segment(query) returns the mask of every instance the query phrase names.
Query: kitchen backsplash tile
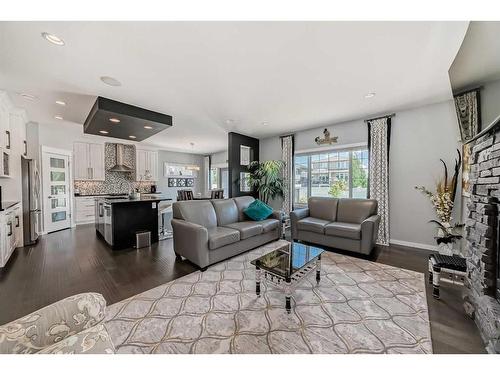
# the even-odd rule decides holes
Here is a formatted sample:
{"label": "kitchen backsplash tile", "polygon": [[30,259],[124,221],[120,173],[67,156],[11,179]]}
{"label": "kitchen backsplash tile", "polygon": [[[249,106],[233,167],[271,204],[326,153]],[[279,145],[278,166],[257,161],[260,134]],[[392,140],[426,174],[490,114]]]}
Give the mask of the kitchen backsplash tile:
{"label": "kitchen backsplash tile", "polygon": [[[155,183],[143,181],[141,182],[135,181],[136,177],[135,172],[128,173],[108,171],[108,169],[114,166],[116,162],[116,145],[111,143],[105,143],[105,181],[74,181],[74,188],[78,190],[81,195],[127,193],[132,189],[139,188],[140,192],[150,192],[150,186]],[[125,145],[124,150],[124,163],[135,171],[136,167],[136,158],[135,156],[136,150],[134,145]]]}

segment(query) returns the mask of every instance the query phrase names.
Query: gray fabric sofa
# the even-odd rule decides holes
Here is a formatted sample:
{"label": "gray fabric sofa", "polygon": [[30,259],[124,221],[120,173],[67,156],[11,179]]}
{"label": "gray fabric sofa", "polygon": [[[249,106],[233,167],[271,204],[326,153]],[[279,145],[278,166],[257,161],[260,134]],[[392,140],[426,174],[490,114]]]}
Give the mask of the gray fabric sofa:
{"label": "gray fabric sofa", "polygon": [[235,197],[237,198],[193,201],[181,201],[173,203],[173,218],[171,222],[173,231],[174,250],[177,256],[183,256],[204,270],[210,265],[280,238],[281,232],[280,212],[273,212],[271,217],[262,221],[251,221],[243,212],[255,199],[249,196]]}
{"label": "gray fabric sofa", "polygon": [[304,241],[343,250],[366,254],[370,254],[376,242],[380,218],[377,214],[378,204],[376,200],[364,199],[342,199],[323,197],[311,197],[308,201],[308,208],[293,210],[290,215],[291,223],[292,239]]}
{"label": "gray fabric sofa", "polygon": [[94,354],[115,353],[115,349],[110,337],[102,321],[105,316],[106,301],[102,295],[97,293],[81,293],[61,300],[7,324],[0,326],[0,354]]}

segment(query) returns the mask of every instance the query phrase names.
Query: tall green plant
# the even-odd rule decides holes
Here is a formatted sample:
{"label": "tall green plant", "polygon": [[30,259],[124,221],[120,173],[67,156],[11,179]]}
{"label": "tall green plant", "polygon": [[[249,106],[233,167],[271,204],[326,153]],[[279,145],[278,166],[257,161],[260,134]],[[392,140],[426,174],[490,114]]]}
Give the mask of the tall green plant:
{"label": "tall green plant", "polygon": [[270,200],[283,197],[284,191],[284,184],[282,176],[282,170],[284,166],[284,162],[280,160],[270,160],[260,163],[256,161],[249,164],[248,169],[250,174],[248,180],[249,185],[257,191],[261,200],[268,204]]}

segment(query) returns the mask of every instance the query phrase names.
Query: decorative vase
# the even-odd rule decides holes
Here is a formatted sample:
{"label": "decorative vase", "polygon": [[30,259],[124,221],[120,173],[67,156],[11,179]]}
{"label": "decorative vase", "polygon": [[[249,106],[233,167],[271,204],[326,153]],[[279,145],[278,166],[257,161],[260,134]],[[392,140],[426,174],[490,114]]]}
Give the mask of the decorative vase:
{"label": "decorative vase", "polygon": [[[438,246],[438,250],[439,254],[451,256],[454,252],[453,251],[453,242],[449,243],[440,243]],[[437,233],[437,237],[440,238],[444,237],[447,234],[440,228],[438,228]],[[442,224],[446,227],[450,227],[450,223],[444,223]]]}

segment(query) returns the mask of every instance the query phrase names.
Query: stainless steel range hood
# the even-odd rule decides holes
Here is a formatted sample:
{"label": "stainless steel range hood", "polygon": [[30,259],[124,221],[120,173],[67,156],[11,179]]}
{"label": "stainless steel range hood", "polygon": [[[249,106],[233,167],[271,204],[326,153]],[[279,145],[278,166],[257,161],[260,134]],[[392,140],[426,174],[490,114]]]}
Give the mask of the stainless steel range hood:
{"label": "stainless steel range hood", "polygon": [[116,144],[116,164],[108,170],[110,171],[119,172],[131,172],[134,170],[133,169],[124,164],[124,147],[126,147],[122,144]]}

